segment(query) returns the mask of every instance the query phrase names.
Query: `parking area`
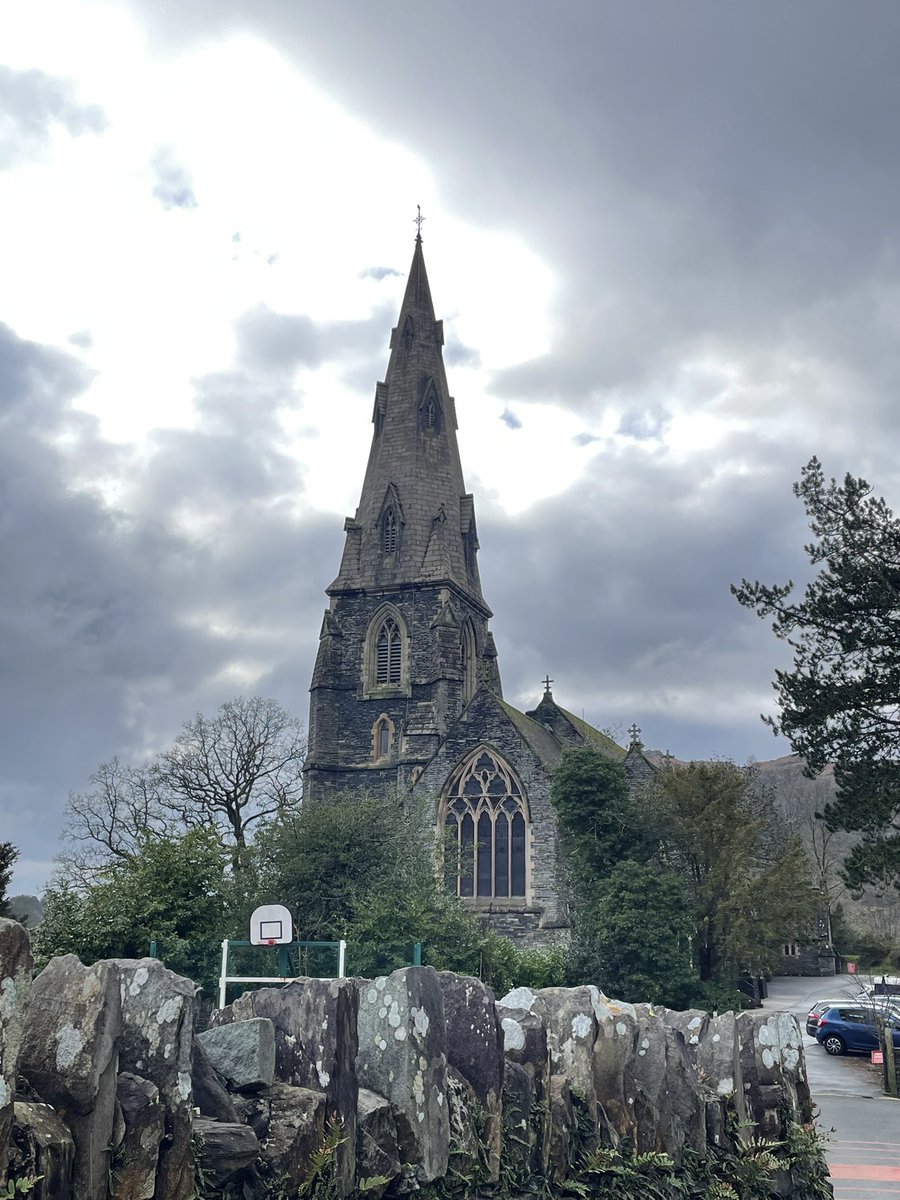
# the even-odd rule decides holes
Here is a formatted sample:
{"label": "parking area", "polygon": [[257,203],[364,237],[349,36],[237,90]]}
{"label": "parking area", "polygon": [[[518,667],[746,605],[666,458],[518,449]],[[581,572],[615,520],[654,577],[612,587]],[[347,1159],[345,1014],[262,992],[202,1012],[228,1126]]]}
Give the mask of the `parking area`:
{"label": "parking area", "polygon": [[866,1057],[857,1055],[831,1056],[812,1038],[805,1035],[806,1016],[815,1002],[821,999],[857,999],[860,994],[859,982],[849,975],[822,979],[805,977],[772,979],[764,1008],[791,1012],[796,1015],[804,1032],[807,1066],[811,1090],[819,1111],[818,1124],[829,1136],[827,1153],[837,1200],[900,1200],[900,1102],[883,1096],[881,1068],[871,1065]]}

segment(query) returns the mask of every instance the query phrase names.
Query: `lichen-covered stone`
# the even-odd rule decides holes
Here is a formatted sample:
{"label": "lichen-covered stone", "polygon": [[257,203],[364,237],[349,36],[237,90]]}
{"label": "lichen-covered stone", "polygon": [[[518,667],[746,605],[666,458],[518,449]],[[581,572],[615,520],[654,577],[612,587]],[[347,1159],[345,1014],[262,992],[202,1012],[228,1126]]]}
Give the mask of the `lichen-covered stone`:
{"label": "lichen-covered stone", "polygon": [[30,996],[32,961],[28,937],[24,928],[16,922],[0,917],[0,1183],[5,1178],[9,1137],[13,1121],[13,1106],[19,1058]]}
{"label": "lichen-covered stone", "polygon": [[321,1091],[275,1083],[269,1091],[269,1136],[261,1143],[260,1152],[271,1188],[281,1188],[286,1195],[291,1187],[296,1192],[309,1176],[312,1154],[325,1144],[327,1103],[325,1094]]}
{"label": "lichen-covered stone", "polygon": [[686,1147],[702,1155],[707,1150],[708,1126],[719,1134],[724,1127],[724,1110],[722,1102],[698,1066],[699,1051],[706,1024],[706,1014],[695,1012],[681,1013],[639,1004],[636,1008],[634,1075],[637,1091],[635,1107],[638,1119],[637,1144],[641,1150],[663,1150],[679,1163]]}
{"label": "lichen-covered stone", "polygon": [[755,1011],[739,1013],[734,1022],[739,1051],[743,1095],[747,1118],[754,1122],[756,1135],[777,1139],[785,1135],[784,1118],[787,1113],[800,1124],[812,1120],[812,1104],[803,1053],[803,1040],[798,1022],[791,1013]]}
{"label": "lichen-covered stone", "polygon": [[[497,1009],[504,1041],[505,1077],[508,1081],[511,1065],[519,1066],[528,1076],[530,1093],[528,1117],[528,1135],[532,1159],[531,1167],[533,1174],[546,1175],[549,1161],[550,1145],[550,1124],[549,1089],[551,1069],[546,1026],[538,1014],[522,1008],[508,1007],[503,1002]],[[529,989],[518,989],[509,995],[515,998]],[[533,999],[534,993],[528,991],[529,996]]]}
{"label": "lichen-covered stone", "polygon": [[[365,1088],[360,1088],[358,1098],[356,1164],[357,1168],[357,1184],[366,1184],[365,1195],[371,1200],[379,1200],[394,1179],[399,1177],[402,1166],[398,1152],[396,1127],[390,1103],[383,1097]],[[386,1182],[375,1185],[371,1181],[378,1177]]]}
{"label": "lichen-covered stone", "polygon": [[[479,1182],[486,1182],[490,1177],[491,1168],[483,1126],[483,1111],[474,1090],[467,1080],[454,1068],[448,1066],[446,1074],[446,1104],[448,1113],[449,1135],[448,1173],[454,1178],[469,1181],[469,1188],[473,1191]],[[499,1162],[497,1172],[499,1178]]]}
{"label": "lichen-covered stone", "polygon": [[551,1182],[560,1185],[571,1176],[577,1150],[575,1113],[568,1081],[563,1075],[553,1075],[550,1080],[549,1099],[550,1123],[549,1165],[548,1171]]}
{"label": "lichen-covered stone", "polygon": [[21,1178],[35,1177],[37,1181],[28,1200],[78,1200],[72,1189],[75,1148],[71,1133],[65,1124],[48,1104],[15,1100],[10,1162],[11,1176]]}
{"label": "lichen-covered stone", "polygon": [[446,1174],[449,1148],[449,1121],[446,1097],[446,1038],[442,992],[436,972],[430,967],[408,967],[360,985],[357,1070],[361,1085],[389,1099],[395,1116],[401,1159],[413,1165],[419,1182],[430,1182]]}
{"label": "lichen-covered stone", "polygon": [[116,1149],[112,1174],[115,1200],[153,1200],[156,1190],[156,1175],[160,1149],[165,1133],[165,1115],[157,1086],[150,1081],[124,1071],[117,1078],[117,1098],[124,1125],[123,1135]]}
{"label": "lichen-covered stone", "polygon": [[503,1035],[492,990],[480,980],[441,971],[438,976],[442,992],[445,1023],[448,1065],[458,1071],[470,1086],[482,1115],[480,1135],[484,1141],[488,1181],[496,1182],[499,1178],[502,1139]]}
{"label": "lichen-covered stone", "polygon": [[[547,1042],[553,1075],[565,1076],[571,1093],[585,1108],[596,1129],[600,1125],[600,1116],[594,1078],[594,1048],[598,1031],[598,1023],[594,1008],[594,989],[587,987],[572,988],[546,988],[537,992],[532,1010],[542,1017],[547,1029]],[[592,1139],[586,1138],[586,1146],[590,1147]]]}
{"label": "lichen-covered stone", "polygon": [[636,1132],[636,1119],[635,1110],[636,1094],[633,1061],[635,1050],[636,1024],[633,1006],[620,1004],[598,995],[594,1000],[594,1008],[598,1029],[593,1051],[593,1065],[595,1090],[613,1132],[613,1142],[623,1137],[634,1139]]}
{"label": "lichen-covered stone", "polygon": [[702,1078],[715,1094],[724,1100],[733,1097],[736,1110],[740,1119],[744,1119],[743,1100],[743,1085],[735,1013],[729,1011],[709,1018],[696,1029],[698,1041],[695,1045],[696,1062]]}
{"label": "lichen-covered stone", "polygon": [[310,979],[296,980],[282,988],[268,988],[244,994],[224,1009],[213,1013],[210,1029],[263,1016],[272,1021],[275,1032],[275,1074],[277,1080],[297,1087],[321,1088],[327,1098],[327,1121],[341,1125],[344,1137],[337,1151],[337,1184],[340,1195],[350,1195],[355,1181],[356,1112],[358,1087],[356,1071],[358,998],[356,983],[346,979]]}
{"label": "lichen-covered stone", "polygon": [[196,1115],[192,1124],[196,1150],[204,1177],[215,1187],[221,1187],[237,1181],[256,1163],[260,1155],[260,1145],[255,1133],[246,1125],[233,1122],[222,1122]]}
{"label": "lichen-covered stone", "polygon": [[155,1194],[156,1200],[188,1200],[193,1189],[194,1177],[191,1143],[193,1104],[191,1075],[196,986],[189,980],[173,973],[157,960],[115,960],[120,982],[122,1029],[120,1048],[120,1069],[148,1080],[156,1085],[165,1115],[165,1138],[160,1152]]}
{"label": "lichen-covered stone", "polygon": [[509,1190],[514,1193],[524,1192],[532,1177],[544,1173],[532,1120],[534,1108],[534,1088],[531,1075],[520,1063],[507,1060],[505,1065],[502,1116],[503,1124],[502,1173]]}
{"label": "lichen-covered stone", "polygon": [[215,1026],[198,1035],[197,1040],[207,1055],[215,1071],[226,1079],[232,1088],[239,1091],[254,1091],[271,1086],[275,1078],[275,1029],[271,1020],[264,1017],[256,1017]]}
{"label": "lichen-covered stone", "polygon": [[118,970],[113,962],[101,962],[87,968],[72,954],[53,959],[34,980],[19,1068],[44,1101],[52,1105],[71,1131],[75,1148],[73,1188],[77,1200],[105,1200],[114,1127],[121,1013]]}

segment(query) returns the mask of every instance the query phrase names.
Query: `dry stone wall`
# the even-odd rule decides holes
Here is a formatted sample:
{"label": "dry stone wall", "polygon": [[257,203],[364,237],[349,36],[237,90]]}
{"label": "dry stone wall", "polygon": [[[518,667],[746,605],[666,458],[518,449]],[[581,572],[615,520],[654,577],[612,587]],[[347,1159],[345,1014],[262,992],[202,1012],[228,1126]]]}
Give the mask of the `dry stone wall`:
{"label": "dry stone wall", "polygon": [[[677,1012],[611,1001],[597,987],[517,989],[498,1001],[479,980],[414,966],[374,980],[303,980],[246,994],[213,1016],[209,1031],[197,1031],[196,988],[154,960],[113,960],[86,967],[71,955],[56,959],[33,981],[26,932],[12,922],[0,921],[0,1180],[34,1177],[33,1200],[169,1200],[357,1195],[379,1200],[420,1191],[443,1200],[470,1195],[507,1197],[566,1188],[603,1197],[598,1164],[649,1151],[670,1171],[728,1162],[763,1137],[782,1142],[813,1116],[797,1021],[786,1014]],[[807,1196],[785,1160],[772,1177],[772,1193]],[[804,1163],[804,1179],[819,1171],[818,1198],[830,1192],[814,1149]]]}

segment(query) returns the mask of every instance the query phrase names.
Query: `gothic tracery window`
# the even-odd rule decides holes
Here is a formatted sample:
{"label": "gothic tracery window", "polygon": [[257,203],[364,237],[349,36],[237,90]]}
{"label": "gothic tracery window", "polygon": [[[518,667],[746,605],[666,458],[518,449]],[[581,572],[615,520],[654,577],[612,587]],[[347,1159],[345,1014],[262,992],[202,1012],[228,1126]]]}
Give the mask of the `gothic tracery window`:
{"label": "gothic tracery window", "polygon": [[445,826],[450,844],[449,853],[456,852],[456,879],[449,885],[462,897],[490,899],[525,898],[528,828],[527,808],[521,787],[507,764],[487,748],[481,746],[463,765],[454,776],[445,802]]}
{"label": "gothic tracery window", "polygon": [[396,619],[387,616],[380,626],[375,641],[375,685],[385,685],[400,684],[402,676],[402,634]]}

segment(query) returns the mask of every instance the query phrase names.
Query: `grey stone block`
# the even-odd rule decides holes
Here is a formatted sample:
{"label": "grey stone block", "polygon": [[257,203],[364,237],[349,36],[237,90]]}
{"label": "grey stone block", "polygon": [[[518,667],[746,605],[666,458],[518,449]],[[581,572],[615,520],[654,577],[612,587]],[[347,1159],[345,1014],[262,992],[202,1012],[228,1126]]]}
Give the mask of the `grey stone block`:
{"label": "grey stone block", "polygon": [[198,1035],[197,1039],[215,1071],[224,1078],[233,1089],[240,1091],[252,1091],[271,1086],[275,1078],[275,1027],[269,1018],[255,1017],[214,1027]]}

